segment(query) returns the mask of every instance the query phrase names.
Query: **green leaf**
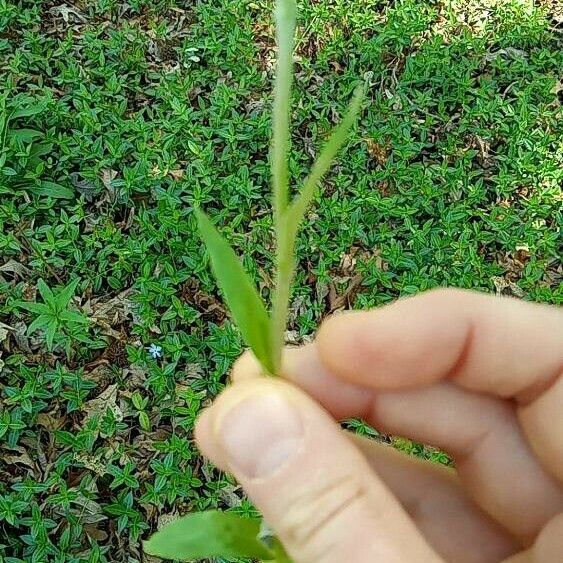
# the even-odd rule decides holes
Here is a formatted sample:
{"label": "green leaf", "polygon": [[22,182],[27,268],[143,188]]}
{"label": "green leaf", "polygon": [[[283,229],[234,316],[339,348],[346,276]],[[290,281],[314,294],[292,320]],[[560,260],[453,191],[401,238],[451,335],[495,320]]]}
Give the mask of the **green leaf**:
{"label": "green leaf", "polygon": [[37,288],[41,296],[45,302],[54,308],[56,307],[56,302],[55,297],[51,289],[46,284],[42,278],[37,281]]}
{"label": "green leaf", "polygon": [[260,520],[245,518],[234,514],[217,511],[207,511],[191,514],[173,522],[152,536],[144,545],[144,549],[148,554],[162,558],[177,560],[191,560],[212,557],[245,557],[266,560],[272,560],[275,554],[257,539],[260,529]]}
{"label": "green leaf", "polygon": [[275,538],[273,544],[272,548],[274,552],[275,558],[275,563],[292,563],[291,559],[285,550],[279,539]]}
{"label": "green leaf", "polygon": [[52,317],[52,312],[48,306],[42,303],[18,301],[13,304],[18,307],[40,315],[42,314],[51,315]]}
{"label": "green leaf", "polygon": [[235,321],[238,325],[244,339],[251,348],[257,358],[269,373],[273,373],[271,327],[269,317],[262,300],[240,261],[230,246],[202,211],[196,209],[195,212],[201,235],[209,252],[214,273]]}
{"label": "green leaf", "polygon": [[338,151],[347,139],[350,130],[355,123],[364,97],[364,86],[359,86],[356,90],[343,119],[335,129],[315,162],[309,175],[301,191],[296,197],[288,209],[287,222],[287,226],[292,234],[296,231],[308,207],[314,196],[317,187],[320,181],[331,165]]}
{"label": "green leaf", "polygon": [[59,315],[60,320],[65,321],[83,324],[89,324],[89,319],[85,316],[79,313],[74,311],[67,310],[61,312],[60,317]]}
{"label": "green leaf", "polygon": [[141,427],[144,431],[149,432],[151,431],[151,425],[150,420],[148,415],[145,411],[141,411],[140,413],[139,411],[139,422]]}
{"label": "green leaf", "polygon": [[26,331],[28,335],[31,334],[37,330],[47,326],[52,320],[52,316],[45,314],[41,314],[29,325]]}
{"label": "green leaf", "polygon": [[272,129],[271,160],[272,180],[274,196],[273,202],[275,219],[277,224],[287,206],[288,194],[288,157],[290,138],[290,121],[289,110],[291,98],[291,88],[293,76],[293,53],[294,35],[296,23],[296,0],[277,0],[275,7],[277,46],[277,59],[274,89],[274,101],[272,113]]}
{"label": "green leaf", "polygon": [[46,104],[38,104],[40,105],[30,106],[26,108],[21,108],[16,110],[11,113],[10,118],[15,119],[22,117],[29,117],[40,113],[45,110]]}
{"label": "green leaf", "polygon": [[74,191],[60,184],[50,181],[42,180],[39,185],[26,187],[29,191],[38,195],[47,196],[57,199],[71,199],[75,197]]}
{"label": "green leaf", "polygon": [[47,327],[45,331],[46,342],[48,351],[52,351],[53,349],[54,338],[58,328],[58,325],[56,321],[52,321]]}
{"label": "green leaf", "polygon": [[71,300],[75,292],[77,286],[79,282],[78,278],[71,282],[58,293],[56,299],[57,307],[61,310],[67,307]]}
{"label": "green leaf", "polygon": [[8,133],[8,138],[16,141],[17,142],[28,143],[32,142],[37,139],[43,137],[43,133],[39,131],[31,129],[23,128],[21,129],[10,130]]}

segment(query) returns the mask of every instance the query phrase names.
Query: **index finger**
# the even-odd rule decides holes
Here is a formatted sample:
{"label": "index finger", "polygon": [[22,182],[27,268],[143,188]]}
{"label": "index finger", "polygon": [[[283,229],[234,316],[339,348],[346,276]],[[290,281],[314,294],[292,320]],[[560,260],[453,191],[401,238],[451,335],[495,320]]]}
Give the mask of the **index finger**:
{"label": "index finger", "polygon": [[420,387],[443,380],[450,380],[463,388],[517,401],[520,420],[537,454],[559,478],[563,479],[563,313],[555,308],[459,290],[435,290],[373,311],[349,313],[331,318],[321,328],[316,340],[321,360],[335,376],[361,385],[378,389],[394,390]]}

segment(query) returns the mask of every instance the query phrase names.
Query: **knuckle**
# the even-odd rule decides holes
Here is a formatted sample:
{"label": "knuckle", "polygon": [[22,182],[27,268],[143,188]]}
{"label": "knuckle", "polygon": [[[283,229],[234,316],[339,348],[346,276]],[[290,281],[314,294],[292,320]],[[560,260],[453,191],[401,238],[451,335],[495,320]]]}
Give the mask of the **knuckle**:
{"label": "knuckle", "polygon": [[312,561],[319,562],[324,561],[337,543],[341,546],[342,539],[338,533],[340,525],[349,513],[354,510],[361,511],[361,504],[367,504],[367,494],[365,486],[356,476],[348,475],[339,478],[311,490],[295,499],[289,506],[285,513],[280,526],[280,535],[288,544],[293,546],[300,555],[303,561]]}

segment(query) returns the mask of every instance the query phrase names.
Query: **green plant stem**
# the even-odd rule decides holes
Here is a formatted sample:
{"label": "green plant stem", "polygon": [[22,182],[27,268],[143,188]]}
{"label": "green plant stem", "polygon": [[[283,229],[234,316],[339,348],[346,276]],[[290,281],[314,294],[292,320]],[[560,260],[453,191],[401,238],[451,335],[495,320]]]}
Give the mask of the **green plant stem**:
{"label": "green plant stem", "polygon": [[[272,338],[274,339],[272,348],[273,356],[273,375],[280,375],[282,360],[282,354],[285,341],[285,334],[289,305],[291,283],[293,278],[295,266],[294,261],[294,248],[295,240],[294,231],[287,228],[281,228],[277,234],[277,258],[276,287],[274,297],[272,316]],[[286,219],[284,215],[281,219]],[[287,221],[283,221],[287,226]]]}
{"label": "green plant stem", "polygon": [[304,184],[302,189],[292,202],[288,209],[287,222],[287,229],[295,235],[299,225],[304,216],[306,210],[314,196],[317,187],[320,181],[332,164],[337,152],[345,142],[352,127],[356,121],[364,95],[364,85],[357,87],[351,102],[350,102],[344,117],[332,133],[329,139],[314,163],[311,171]]}
{"label": "green plant stem", "polygon": [[273,119],[272,126],[273,130],[271,154],[272,162],[273,202],[275,223],[279,226],[288,201],[288,161],[290,129],[289,114],[293,69],[293,48],[296,14],[296,7],[295,0],[277,0],[275,10],[277,45],[277,57],[276,74],[274,88]]}
{"label": "green plant stem", "polygon": [[276,223],[277,257],[276,290],[275,289],[272,319],[272,335],[274,339],[272,347],[273,356],[274,375],[279,375],[281,368],[282,357],[289,306],[291,285],[295,269],[294,250],[298,229],[307,208],[313,198],[316,189],[320,181],[329,168],[337,152],[344,143],[352,126],[356,120],[363,97],[364,89],[361,85],[357,89],[345,115],[341,122],[334,131],[314,164],[310,174],[306,180],[302,190],[292,203],[279,217]]}
{"label": "green plant stem", "polygon": [[296,17],[296,0],[277,0],[275,13],[277,41],[278,46],[276,76],[274,90],[272,150],[271,149],[273,196],[274,226],[276,241],[276,283],[272,306],[272,335],[273,375],[278,375],[281,369],[281,360],[287,317],[291,281],[293,276],[293,242],[286,229],[286,211],[289,199],[288,159],[289,149],[290,104],[293,69],[293,47]]}

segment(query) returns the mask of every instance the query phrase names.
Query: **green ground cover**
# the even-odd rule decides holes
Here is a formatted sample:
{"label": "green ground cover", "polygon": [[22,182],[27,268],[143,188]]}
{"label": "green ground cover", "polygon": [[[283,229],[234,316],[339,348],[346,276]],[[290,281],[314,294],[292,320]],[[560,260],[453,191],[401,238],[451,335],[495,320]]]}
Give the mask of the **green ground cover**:
{"label": "green ground cover", "polygon": [[[274,38],[270,2],[149,0],[73,2],[0,1],[0,562],[144,562],[139,543],[157,526],[186,511],[218,507],[251,514],[254,510],[235,483],[200,458],[191,438],[195,416],[225,385],[229,367],[242,350],[241,338],[226,317],[193,217],[193,205],[202,205],[234,245],[266,298],[271,290],[272,246],[268,152]],[[299,264],[287,340],[296,343],[310,336],[325,315],[343,308],[376,306],[432,287],[449,285],[500,293],[547,303],[563,304],[560,225],[563,175],[562,9],[558,1],[504,0],[311,0],[300,3],[295,89],[292,176],[301,179],[333,124],[338,121],[359,78],[369,83],[366,107],[345,152],[323,185],[324,196],[310,212],[298,243]],[[402,439],[384,438],[418,455],[441,460],[443,455]],[[359,432],[374,432],[357,422],[351,423]]]}

